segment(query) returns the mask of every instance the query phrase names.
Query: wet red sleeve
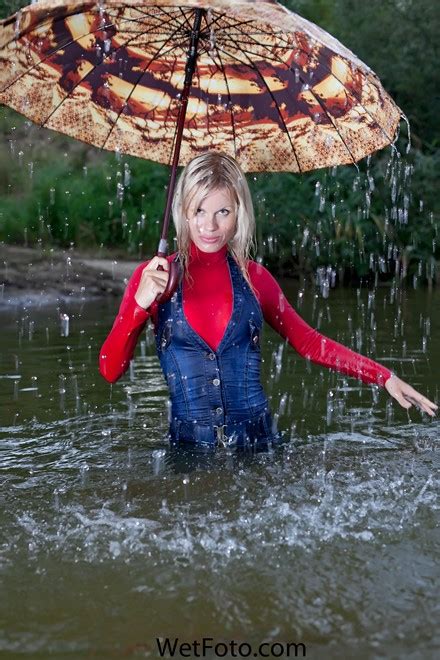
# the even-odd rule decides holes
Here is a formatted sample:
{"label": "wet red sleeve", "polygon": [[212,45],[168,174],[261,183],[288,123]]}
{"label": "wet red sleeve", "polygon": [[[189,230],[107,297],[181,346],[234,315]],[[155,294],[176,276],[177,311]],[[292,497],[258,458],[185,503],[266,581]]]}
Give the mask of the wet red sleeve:
{"label": "wet red sleeve", "polygon": [[392,375],[391,371],[374,361],[351,350],[331,339],[321,334],[306,323],[292,307],[288,302],[278,284],[271,274],[262,266],[254,262],[249,262],[249,276],[262,308],[264,318],[282,337],[286,339],[300,355],[313,362],[360,379],[366,383],[373,383],[383,386],[388,378]]}
{"label": "wet red sleeve", "polygon": [[106,380],[112,383],[119,379],[126,371],[133,356],[139,336],[143,329],[150,314],[136,303],[135,296],[143,270],[148,262],[145,262],[136,268],[128,283],[117,315],[112,328],[100,351],[99,362],[99,371]]}

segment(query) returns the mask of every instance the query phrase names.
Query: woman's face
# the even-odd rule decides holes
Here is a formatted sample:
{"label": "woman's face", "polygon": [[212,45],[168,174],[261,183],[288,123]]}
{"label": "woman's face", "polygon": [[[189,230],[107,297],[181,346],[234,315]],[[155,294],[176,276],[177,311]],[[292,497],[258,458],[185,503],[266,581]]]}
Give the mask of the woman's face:
{"label": "woman's face", "polygon": [[188,217],[189,230],[191,239],[199,249],[205,252],[215,252],[221,249],[234,235],[236,227],[236,219],[235,204],[230,192],[227,188],[221,188],[211,192],[199,203],[198,208],[194,205],[190,207]]}

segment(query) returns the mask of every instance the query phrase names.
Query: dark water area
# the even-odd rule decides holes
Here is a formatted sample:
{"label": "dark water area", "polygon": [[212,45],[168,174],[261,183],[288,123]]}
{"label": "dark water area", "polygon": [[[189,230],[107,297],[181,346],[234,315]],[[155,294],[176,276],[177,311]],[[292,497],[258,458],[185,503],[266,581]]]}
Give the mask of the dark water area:
{"label": "dark water area", "polygon": [[[405,412],[383,391],[306,362],[267,326],[263,338],[263,381],[285,443],[266,452],[238,454],[232,450],[172,452],[167,441],[168,396],[149,329],[143,335],[130,371],[112,387],[97,372],[97,354],[116,313],[115,300],[98,302],[79,301],[41,307],[23,304],[1,307],[0,402],[1,537],[0,542],[0,655],[6,658],[92,658],[159,657],[155,639],[170,637],[189,642],[207,637],[226,643],[296,642],[306,644],[308,658],[435,658],[440,651],[439,614],[439,422],[413,409]],[[288,298],[307,321],[331,337],[381,362],[437,402],[440,365],[440,293],[423,289],[331,290],[328,300],[310,288],[304,292],[287,283]],[[69,336],[61,336],[60,312],[69,315]]]}

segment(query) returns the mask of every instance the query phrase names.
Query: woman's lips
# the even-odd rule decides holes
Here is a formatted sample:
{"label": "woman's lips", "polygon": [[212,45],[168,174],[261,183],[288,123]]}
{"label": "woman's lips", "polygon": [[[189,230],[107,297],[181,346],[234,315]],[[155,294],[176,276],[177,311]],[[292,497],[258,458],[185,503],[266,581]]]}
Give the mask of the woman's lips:
{"label": "woman's lips", "polygon": [[214,243],[218,241],[219,239],[219,237],[208,237],[200,236],[200,237],[203,242],[210,243]]}

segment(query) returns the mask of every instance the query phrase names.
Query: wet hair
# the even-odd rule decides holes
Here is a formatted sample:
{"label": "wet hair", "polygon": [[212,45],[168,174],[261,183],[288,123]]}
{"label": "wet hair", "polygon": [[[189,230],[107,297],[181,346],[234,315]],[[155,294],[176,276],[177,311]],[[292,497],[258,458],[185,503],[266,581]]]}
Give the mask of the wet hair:
{"label": "wet hair", "polygon": [[238,264],[246,280],[250,283],[247,268],[247,262],[254,245],[255,221],[253,205],[249,187],[244,174],[236,161],[231,157],[221,152],[209,151],[197,156],[188,163],[181,172],[175,191],[172,210],[174,223],[176,230],[178,252],[185,268],[188,263],[190,240],[189,224],[187,220],[190,209],[200,204],[208,194],[222,188],[228,189],[232,199],[235,203],[236,223],[236,232],[228,244],[228,248]]}

